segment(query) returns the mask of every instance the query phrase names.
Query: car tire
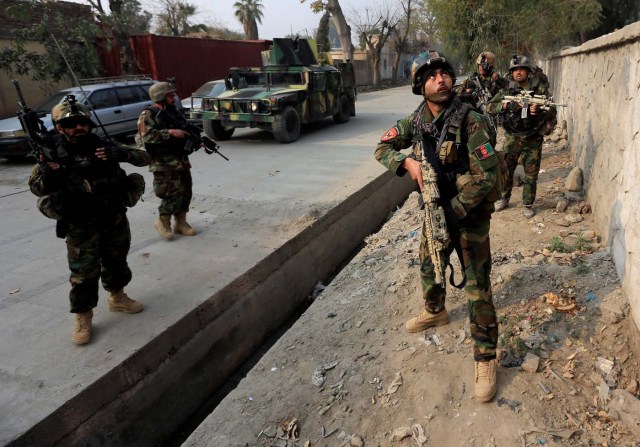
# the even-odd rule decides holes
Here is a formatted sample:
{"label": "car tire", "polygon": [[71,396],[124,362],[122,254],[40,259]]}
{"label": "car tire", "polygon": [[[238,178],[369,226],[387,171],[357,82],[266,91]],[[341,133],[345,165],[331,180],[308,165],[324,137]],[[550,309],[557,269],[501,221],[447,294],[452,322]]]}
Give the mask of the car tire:
{"label": "car tire", "polygon": [[333,116],[334,121],[337,123],[344,123],[349,121],[351,111],[351,107],[348,99],[346,95],[341,95],[339,99],[338,107],[338,111]]}
{"label": "car tire", "polygon": [[206,135],[210,138],[215,140],[220,141],[228,140],[233,135],[235,128],[226,129],[220,121],[214,120],[203,120],[203,128]]}
{"label": "car tire", "polygon": [[274,137],[279,143],[290,143],[295,141],[299,138],[301,126],[300,116],[296,108],[290,105],[286,105],[281,114],[276,116],[272,126]]}

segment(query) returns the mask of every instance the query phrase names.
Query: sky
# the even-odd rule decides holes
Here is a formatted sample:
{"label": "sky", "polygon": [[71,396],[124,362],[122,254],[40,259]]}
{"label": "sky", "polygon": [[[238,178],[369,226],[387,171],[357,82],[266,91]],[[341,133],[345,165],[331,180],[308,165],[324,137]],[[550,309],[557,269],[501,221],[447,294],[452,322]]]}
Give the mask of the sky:
{"label": "sky", "polygon": [[[262,23],[258,23],[259,38],[271,40],[275,37],[284,37],[290,34],[302,34],[313,35],[321,17],[321,13],[315,14],[311,11],[309,4],[311,0],[307,0],[302,4],[297,0],[262,0],[263,7],[263,16]],[[209,24],[214,23],[234,31],[242,32],[242,27],[235,17],[233,5],[238,0],[186,0],[190,4],[195,5],[199,13],[192,22]],[[372,4],[371,0],[342,0],[341,5],[343,13],[348,16],[350,9]],[[157,2],[153,0],[139,0],[143,8],[151,12],[157,8]]]}

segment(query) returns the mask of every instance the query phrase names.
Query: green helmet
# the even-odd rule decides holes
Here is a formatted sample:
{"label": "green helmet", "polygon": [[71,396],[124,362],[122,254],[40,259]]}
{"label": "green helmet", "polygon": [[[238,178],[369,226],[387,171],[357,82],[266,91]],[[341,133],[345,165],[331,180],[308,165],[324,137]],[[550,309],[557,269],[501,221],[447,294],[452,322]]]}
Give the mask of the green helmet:
{"label": "green helmet", "polygon": [[423,75],[425,71],[432,69],[443,68],[449,73],[455,85],[455,73],[451,65],[442,54],[434,50],[430,50],[425,52],[420,53],[413,62],[411,69],[411,82],[412,92],[417,95],[422,95],[425,78]]}
{"label": "green helmet", "polygon": [[154,102],[159,102],[163,101],[168,93],[176,92],[177,91],[173,86],[173,85],[167,82],[159,82],[152,85],[149,89],[149,93],[150,99]]}
{"label": "green helmet", "polygon": [[510,61],[509,71],[511,71],[517,68],[524,68],[530,72],[532,71],[530,63],[527,57],[526,56],[518,55],[513,55]]}
{"label": "green helmet", "polygon": [[95,128],[95,124],[91,118],[91,113],[85,105],[77,103],[73,97],[67,97],[62,102],[55,105],[52,109],[51,114],[53,122],[61,125],[66,121],[73,119],[86,119],[87,123]]}

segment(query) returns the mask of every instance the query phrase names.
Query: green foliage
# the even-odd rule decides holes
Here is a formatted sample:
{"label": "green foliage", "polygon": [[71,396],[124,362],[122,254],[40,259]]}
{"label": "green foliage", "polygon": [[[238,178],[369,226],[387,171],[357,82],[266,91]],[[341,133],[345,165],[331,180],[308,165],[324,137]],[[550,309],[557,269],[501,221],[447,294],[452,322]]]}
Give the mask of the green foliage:
{"label": "green foliage", "polygon": [[585,261],[583,257],[579,257],[576,261],[574,269],[575,273],[582,276],[587,274],[589,270],[588,266]]}
{"label": "green foliage", "polygon": [[239,0],[232,5],[235,7],[234,15],[242,25],[245,33],[245,38],[249,40],[255,40],[259,38],[257,23],[261,23],[263,16],[263,7],[261,0]]}
{"label": "green foliage", "polygon": [[602,8],[602,18],[598,27],[588,32],[586,36],[587,39],[595,38],[614,31],[635,22],[640,20],[640,2],[637,0],[600,0]]}
{"label": "green foliage", "polygon": [[564,242],[560,237],[556,236],[552,238],[552,239],[549,246],[547,248],[552,252],[564,253],[568,253],[572,251],[570,247],[566,244]]}
{"label": "green foliage", "polygon": [[316,34],[316,42],[319,52],[327,52],[331,50],[331,44],[329,38],[329,31],[330,13],[329,11],[325,11],[320,20]]}
{"label": "green foliage", "polygon": [[590,242],[581,235],[580,235],[577,240],[575,247],[577,250],[587,252],[592,252],[593,248],[591,247]]}
{"label": "green foliage", "polygon": [[514,54],[524,54],[532,57],[558,49],[566,45],[578,44],[585,33],[595,28],[600,21],[602,8],[598,0],[539,0],[535,2],[528,1],[494,0],[430,0],[427,5],[433,15],[447,54],[450,58],[467,61],[467,68],[475,68],[474,63],[477,54],[486,50],[493,51],[497,55],[499,69],[506,69],[507,59]]}
{"label": "green foliage", "polygon": [[[57,82],[70,76],[65,58],[78,78],[95,77],[101,74],[97,51],[94,43],[99,31],[95,23],[87,21],[76,21],[72,27],[65,18],[55,7],[55,3],[24,3],[8,7],[5,11],[7,15],[24,19],[28,22],[34,13],[41,13],[43,18],[39,23],[12,31],[13,40],[10,45],[0,50],[0,70],[11,76],[19,75],[28,76],[45,84]],[[29,41],[39,42],[44,47],[43,51],[35,51],[28,48]]]}
{"label": "green foliage", "polygon": [[161,0],[161,10],[156,17],[159,25],[156,29],[157,34],[176,36],[184,36],[195,32],[206,31],[207,27],[203,24],[190,24],[191,19],[197,12],[197,8],[193,5],[187,2],[179,0]]}

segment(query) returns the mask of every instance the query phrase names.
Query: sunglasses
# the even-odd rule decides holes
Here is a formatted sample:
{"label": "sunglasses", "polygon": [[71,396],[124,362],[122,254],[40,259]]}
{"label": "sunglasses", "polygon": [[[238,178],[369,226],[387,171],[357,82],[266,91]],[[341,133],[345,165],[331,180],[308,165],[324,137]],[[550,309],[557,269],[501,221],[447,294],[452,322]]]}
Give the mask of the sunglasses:
{"label": "sunglasses", "polygon": [[87,118],[82,117],[78,117],[76,118],[70,118],[63,120],[58,123],[62,128],[71,129],[77,127],[78,125],[85,126],[91,126],[91,121]]}

